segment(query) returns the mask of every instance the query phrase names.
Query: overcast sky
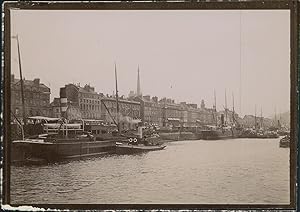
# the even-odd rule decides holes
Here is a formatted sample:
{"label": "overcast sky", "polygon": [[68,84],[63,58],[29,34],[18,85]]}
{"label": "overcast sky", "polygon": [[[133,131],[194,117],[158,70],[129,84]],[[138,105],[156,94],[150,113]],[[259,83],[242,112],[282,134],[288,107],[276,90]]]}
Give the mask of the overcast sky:
{"label": "overcast sky", "polygon": [[[23,76],[27,79],[40,78],[42,82],[51,88],[51,100],[59,95],[59,88],[68,83],[90,84],[95,87],[97,92],[112,94],[115,88],[114,79],[114,61],[117,65],[119,94],[127,96],[130,90],[136,91],[137,67],[140,67],[141,84],[142,94],[161,97],[170,97],[179,102],[183,101],[200,104],[201,99],[204,99],[207,107],[212,107],[214,100],[214,89],[216,89],[218,110],[223,109],[226,88],[228,107],[232,109],[232,92],[235,97],[235,110],[241,114],[254,114],[256,104],[258,114],[262,108],[264,117],[274,114],[275,110],[283,112],[289,110],[290,88],[290,46],[289,11],[285,10],[235,11],[231,10],[207,11],[186,10],[178,11],[47,11],[16,10],[11,13],[12,35],[19,34],[22,62]],[[12,72],[19,78],[18,65],[17,44],[15,39],[12,39]]]}

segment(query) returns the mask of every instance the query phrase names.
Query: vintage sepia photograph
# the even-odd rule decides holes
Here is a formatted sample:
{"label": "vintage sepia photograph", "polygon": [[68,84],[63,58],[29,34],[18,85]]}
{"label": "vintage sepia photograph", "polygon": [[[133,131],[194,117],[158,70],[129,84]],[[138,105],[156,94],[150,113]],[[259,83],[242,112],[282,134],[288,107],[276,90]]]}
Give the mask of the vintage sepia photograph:
{"label": "vintage sepia photograph", "polygon": [[292,70],[291,19],[291,10],[287,8],[279,9],[257,8],[222,8],[222,2],[212,9],[179,9],[171,6],[167,9],[140,7],[123,9],[121,4],[111,4],[111,8],[103,4],[93,9],[77,6],[73,9],[65,3],[58,9],[23,8],[9,7],[9,68],[5,68],[6,85],[9,89],[8,135],[6,141],[9,148],[9,189],[11,205],[60,204],[131,204],[240,205],[269,205],[290,206],[294,204],[295,188],[294,168],[296,147],[294,134],[291,102],[293,91],[292,78],[297,70]]}

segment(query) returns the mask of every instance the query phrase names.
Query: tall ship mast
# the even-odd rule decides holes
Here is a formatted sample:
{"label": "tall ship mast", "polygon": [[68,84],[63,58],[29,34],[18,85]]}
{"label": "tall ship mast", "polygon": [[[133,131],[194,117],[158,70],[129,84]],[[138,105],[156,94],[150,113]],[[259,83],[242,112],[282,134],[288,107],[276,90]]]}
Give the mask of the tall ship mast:
{"label": "tall ship mast", "polygon": [[225,91],[225,122],[224,123],[226,127],[227,124],[227,101],[226,88]]}
{"label": "tall ship mast", "polygon": [[24,91],[24,85],[23,81],[21,61],[20,48],[18,34],[16,37],[17,41],[18,55],[19,68],[20,78],[21,94],[22,105],[22,109],[23,123],[25,129],[26,127],[26,113],[25,108]]}
{"label": "tall ship mast", "polygon": [[262,106],[261,108],[261,118],[260,123],[261,121],[261,126],[259,127],[263,128],[263,121],[262,110]]}
{"label": "tall ship mast", "polygon": [[274,127],[276,127],[277,123],[277,116],[276,105],[275,108],[275,114]]}
{"label": "tall ship mast", "polygon": [[233,111],[232,115],[233,113],[232,119],[233,123],[236,123],[235,117],[235,113],[234,100],[234,95],[232,92],[233,106]]}
{"label": "tall ship mast", "polygon": [[120,128],[119,117],[119,106],[118,91],[118,86],[117,79],[117,75],[116,62],[115,64],[115,74],[116,90],[116,101],[117,111],[116,116],[118,132],[120,132]]}
{"label": "tall ship mast", "polygon": [[279,114],[278,127],[280,130],[281,126],[281,110],[279,108]]}
{"label": "tall ship mast", "polygon": [[257,127],[257,123],[256,110],[256,103],[255,105],[255,125],[254,126],[256,130]]}
{"label": "tall ship mast", "polygon": [[216,92],[214,89],[214,110],[213,114],[214,114],[215,125],[217,126],[218,123],[216,122],[218,122],[217,117],[217,110],[216,106],[217,108],[216,103]]}

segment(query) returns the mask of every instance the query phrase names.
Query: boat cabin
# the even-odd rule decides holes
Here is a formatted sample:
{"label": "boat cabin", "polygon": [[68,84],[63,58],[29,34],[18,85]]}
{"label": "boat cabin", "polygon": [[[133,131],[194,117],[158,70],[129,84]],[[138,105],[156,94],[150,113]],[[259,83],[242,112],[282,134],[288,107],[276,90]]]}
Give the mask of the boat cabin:
{"label": "boat cabin", "polygon": [[97,140],[105,140],[118,134],[117,125],[113,124],[110,124],[106,123],[102,120],[93,120],[91,119],[87,120],[87,119],[82,121],[84,121],[84,127],[85,131],[87,131],[91,133],[95,136]]}

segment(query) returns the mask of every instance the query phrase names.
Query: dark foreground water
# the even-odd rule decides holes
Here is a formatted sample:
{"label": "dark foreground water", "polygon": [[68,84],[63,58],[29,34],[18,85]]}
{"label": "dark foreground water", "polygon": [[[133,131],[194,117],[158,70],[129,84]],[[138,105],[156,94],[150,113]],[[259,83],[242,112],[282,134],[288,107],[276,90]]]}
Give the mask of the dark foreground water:
{"label": "dark foreground water", "polygon": [[145,153],[140,155],[115,155],[41,166],[11,167],[11,202],[20,204],[41,203],[93,203],[97,204],[112,203],[195,203],[199,204],[212,203],[224,203],[241,204],[245,203],[284,204],[289,204],[289,148],[279,148],[279,139],[263,140],[242,139],[211,141],[181,141],[169,143],[165,150]]}

